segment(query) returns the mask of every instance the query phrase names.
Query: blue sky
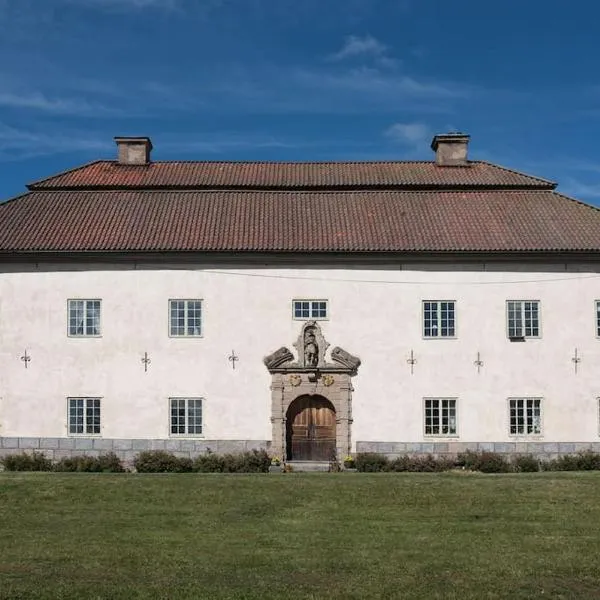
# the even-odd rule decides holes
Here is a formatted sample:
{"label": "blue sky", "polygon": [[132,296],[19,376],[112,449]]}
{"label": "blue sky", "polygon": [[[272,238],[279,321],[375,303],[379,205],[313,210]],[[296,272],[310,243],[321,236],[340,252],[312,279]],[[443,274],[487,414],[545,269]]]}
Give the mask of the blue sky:
{"label": "blue sky", "polygon": [[434,133],[457,129],[471,134],[470,158],[488,160],[558,181],[560,191],[600,205],[600,35],[600,4],[586,0],[504,0],[500,2],[465,0],[0,0],[0,199],[23,192],[25,183],[97,158],[115,157],[114,135],[150,135],[154,141],[153,159],[254,160],[366,160],[431,159],[430,140]]}

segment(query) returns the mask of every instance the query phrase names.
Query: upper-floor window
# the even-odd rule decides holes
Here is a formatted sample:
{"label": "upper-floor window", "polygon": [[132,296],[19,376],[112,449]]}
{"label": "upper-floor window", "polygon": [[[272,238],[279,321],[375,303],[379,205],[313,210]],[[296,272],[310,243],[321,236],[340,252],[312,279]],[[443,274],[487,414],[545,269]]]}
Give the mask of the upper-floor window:
{"label": "upper-floor window", "polygon": [[198,337],[202,335],[202,300],[198,299],[184,299],[180,300],[169,300],[170,314],[170,335],[177,337]]}
{"label": "upper-floor window", "polygon": [[423,302],[423,334],[424,338],[455,337],[455,301],[449,301],[427,300]]}
{"label": "upper-floor window", "polygon": [[202,398],[170,398],[170,431],[171,435],[201,435],[203,426],[202,419]]}
{"label": "upper-floor window", "polygon": [[100,435],[100,419],[101,415],[100,408],[100,398],[68,398],[68,429],[69,435]]}
{"label": "upper-floor window", "polygon": [[456,412],[456,399],[450,398],[426,398],[424,402],[425,418],[425,435],[436,435],[440,436],[449,435],[456,435],[457,431]]}
{"label": "upper-floor window", "polygon": [[68,301],[68,336],[99,336],[101,333],[101,325],[100,321],[101,313],[101,300],[96,299],[92,300],[87,300],[73,299]]}
{"label": "upper-floor window", "polygon": [[535,338],[540,336],[540,316],[539,301],[531,300],[509,300],[507,303],[507,334],[510,339],[517,339],[531,337]]}
{"label": "upper-floor window", "polygon": [[595,301],[596,313],[596,336],[600,338],[600,300]]}
{"label": "upper-floor window", "polygon": [[511,398],[509,401],[509,414],[510,420],[509,431],[511,435],[532,435],[541,434],[541,399],[537,398]]}
{"label": "upper-floor window", "polygon": [[297,299],[293,301],[293,315],[294,319],[328,319],[328,300]]}

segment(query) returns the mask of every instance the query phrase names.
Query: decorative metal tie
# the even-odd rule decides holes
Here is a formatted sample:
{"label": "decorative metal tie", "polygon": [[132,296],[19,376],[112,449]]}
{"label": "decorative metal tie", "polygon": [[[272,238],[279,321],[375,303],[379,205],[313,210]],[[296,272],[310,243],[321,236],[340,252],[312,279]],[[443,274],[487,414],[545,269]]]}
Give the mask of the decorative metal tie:
{"label": "decorative metal tie", "polygon": [[20,357],[20,361],[21,359],[24,363],[26,369],[28,368],[28,364],[31,360],[31,357],[27,354],[27,350],[25,350],[24,355]]}
{"label": "decorative metal tie", "polygon": [[141,359],[141,361],[144,365],[144,370],[146,373],[148,369],[148,365],[151,363],[151,359],[148,357],[148,353],[144,351],[144,355]]}
{"label": "decorative metal tie", "polygon": [[234,350],[233,349],[231,355],[229,355],[228,359],[232,364],[232,369],[235,370],[235,364],[239,359],[240,358],[236,355]]}
{"label": "decorative metal tie", "polygon": [[478,375],[480,373],[480,369],[484,364],[485,363],[481,360],[480,353],[478,350],[476,361],[475,359],[474,364],[477,368]]}
{"label": "decorative metal tie", "polygon": [[416,364],[417,360],[414,355],[414,353],[412,349],[411,348],[410,356],[407,360],[407,362],[410,366],[411,371],[411,375],[415,374],[414,373],[414,365]]}
{"label": "decorative metal tie", "polygon": [[581,361],[582,360],[578,355],[578,350],[576,347],[574,351],[574,355],[571,359],[574,364],[574,369],[576,375],[578,371],[578,365]]}

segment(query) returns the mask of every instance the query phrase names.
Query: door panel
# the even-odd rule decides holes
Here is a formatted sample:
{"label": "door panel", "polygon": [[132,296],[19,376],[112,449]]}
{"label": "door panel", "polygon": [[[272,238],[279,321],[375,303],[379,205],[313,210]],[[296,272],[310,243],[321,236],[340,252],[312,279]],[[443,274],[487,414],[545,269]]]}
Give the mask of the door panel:
{"label": "door panel", "polygon": [[313,397],[308,396],[297,399],[291,407],[292,411],[288,418],[288,426],[290,430],[287,443],[291,442],[291,460],[316,460],[323,461],[332,460],[335,456],[336,426],[335,413],[328,401],[321,397]]}

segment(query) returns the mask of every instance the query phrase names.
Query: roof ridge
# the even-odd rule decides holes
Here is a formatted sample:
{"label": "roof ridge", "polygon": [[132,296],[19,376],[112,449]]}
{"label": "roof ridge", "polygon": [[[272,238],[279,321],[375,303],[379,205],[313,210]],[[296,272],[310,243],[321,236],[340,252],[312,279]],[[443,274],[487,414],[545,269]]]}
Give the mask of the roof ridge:
{"label": "roof ridge", "polygon": [[520,194],[538,194],[542,192],[552,193],[583,205],[600,210],[600,207],[570,197],[550,189],[531,187],[512,188],[494,187],[486,187],[455,188],[439,188],[417,189],[408,187],[399,189],[395,188],[377,189],[373,188],[335,189],[302,189],[258,188],[254,189],[242,188],[225,188],[219,187],[198,189],[194,188],[150,188],[111,188],[79,189],[45,188],[30,190],[0,203],[0,206],[5,203],[33,193],[40,194],[63,194],[67,193],[82,194],[135,194],[154,195],[158,193],[167,194],[203,194],[212,193],[216,194],[281,195],[338,195],[342,194],[377,195],[405,194],[410,195],[420,194],[424,195],[439,194],[481,194],[500,193],[505,195]]}
{"label": "roof ridge", "polygon": [[107,162],[117,162],[113,161],[98,159],[96,160],[90,161],[81,165],[67,169],[53,175],[43,178],[34,181],[26,184],[27,189],[31,190],[40,184],[57,178],[76,171],[89,167],[95,164]]}
{"label": "roof ridge", "polygon": [[558,185],[557,182],[525,173],[499,164],[490,162],[491,161],[480,160],[479,163],[488,165],[501,170],[534,180],[551,185],[555,188]]}

